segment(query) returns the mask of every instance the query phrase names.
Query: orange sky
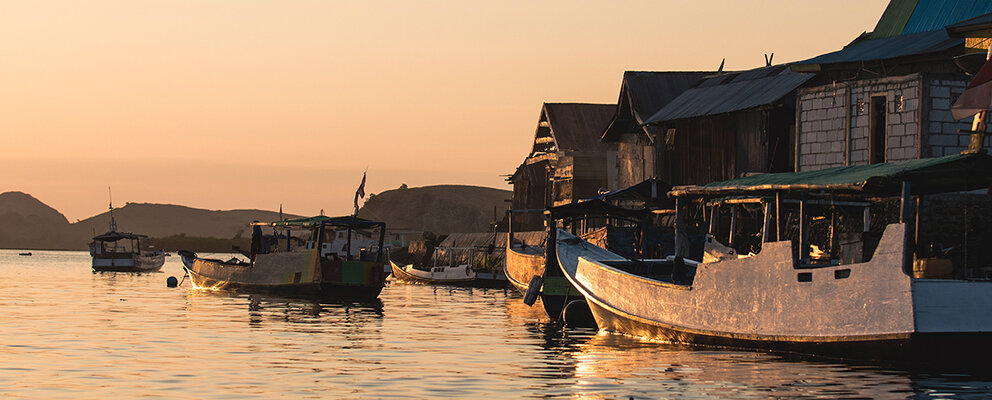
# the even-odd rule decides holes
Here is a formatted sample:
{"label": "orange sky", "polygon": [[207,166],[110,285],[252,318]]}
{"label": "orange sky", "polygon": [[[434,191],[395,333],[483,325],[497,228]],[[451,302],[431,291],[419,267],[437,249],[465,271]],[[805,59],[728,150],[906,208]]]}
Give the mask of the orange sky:
{"label": "orange sky", "polygon": [[258,208],[304,214],[348,214],[363,170],[368,167],[367,193],[377,193],[401,185],[468,184],[509,189],[504,179],[527,155],[542,102],[616,102],[624,70],[713,70],[725,56],[727,70],[763,66],[763,54],[773,52],[777,63],[800,60],[837,49],[874,25],[888,1],[879,0],[787,1],[528,1],[146,0],[4,0],[0,8],[0,192],[16,190],[32,194],[75,221],[106,210],[107,186],[113,186],[115,203],[134,202],[172,203],[211,209]]}

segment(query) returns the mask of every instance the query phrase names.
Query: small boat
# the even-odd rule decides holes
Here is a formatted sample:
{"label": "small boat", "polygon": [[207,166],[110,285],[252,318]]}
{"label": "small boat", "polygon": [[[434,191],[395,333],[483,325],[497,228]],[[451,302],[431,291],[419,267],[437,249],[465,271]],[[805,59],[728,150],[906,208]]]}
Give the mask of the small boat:
{"label": "small boat", "polygon": [[155,250],[141,250],[141,239],[146,239],[146,235],[115,231],[116,225],[112,223],[112,229],[106,233],[92,237],[93,241],[89,245],[93,270],[99,272],[148,272],[157,271],[163,266],[165,258],[164,252]]}
{"label": "small boat", "polygon": [[451,234],[437,246],[432,256],[433,264],[428,266],[416,266],[412,264],[398,264],[391,260],[390,264],[393,277],[400,282],[420,284],[463,286],[498,288],[506,287],[509,283],[503,270],[504,256],[499,238],[505,238],[505,236],[492,233],[465,233],[463,234]]}
{"label": "small boat", "polygon": [[32,254],[32,252],[23,252],[18,254],[20,256],[31,256]]}
{"label": "small boat", "polygon": [[[292,296],[315,296],[325,298],[358,299],[376,299],[385,285],[382,248],[385,232],[385,223],[366,220],[352,216],[334,217],[317,216],[309,218],[252,224],[252,244],[246,260],[235,257],[229,260],[203,258],[190,251],[178,251],[185,269],[194,285],[199,288],[274,292]],[[273,228],[272,235],[263,234],[262,228]]]}
{"label": "small boat", "polygon": [[[924,217],[919,204],[928,196],[949,193],[960,197],[935,197],[936,215],[944,222],[963,211],[966,226],[969,212],[939,206],[944,200],[979,205],[988,199],[969,200],[960,192],[988,187],[992,180],[992,157],[978,154],[801,172],[757,175],[699,186],[681,187],[669,192],[676,200],[676,256],[653,260],[625,258],[560,230],[552,237],[559,265],[569,281],[583,294],[601,330],[664,341],[713,346],[783,351],[857,358],[898,359],[905,358],[992,355],[992,280],[981,274],[987,269],[982,257],[958,257],[942,252],[926,254]],[[709,214],[709,232],[739,251],[711,257],[702,263],[702,252],[688,251],[684,235],[708,224],[688,224],[689,216],[705,217]],[[957,243],[970,255],[988,244],[968,237],[978,230],[963,227],[963,243]],[[883,214],[882,206],[884,199],[899,199],[899,215]],[[955,241],[947,226],[936,226],[937,240]],[[742,235],[740,226],[759,226],[759,235]],[[852,232],[859,240],[841,245],[840,234]],[[816,221],[820,228],[815,238],[809,226]],[[793,221],[797,229],[788,229],[787,221]],[[884,226],[877,236],[873,226]],[[747,214],[756,220],[741,221]],[[882,221],[868,220],[873,214]]]}

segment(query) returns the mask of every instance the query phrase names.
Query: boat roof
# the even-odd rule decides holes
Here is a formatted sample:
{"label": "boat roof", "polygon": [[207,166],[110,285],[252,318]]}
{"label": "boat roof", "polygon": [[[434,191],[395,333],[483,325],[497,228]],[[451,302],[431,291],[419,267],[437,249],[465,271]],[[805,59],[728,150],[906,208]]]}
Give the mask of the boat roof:
{"label": "boat roof", "polygon": [[686,196],[697,196],[702,197],[771,194],[784,191],[823,192],[830,194],[845,194],[881,197],[899,195],[903,181],[909,181],[912,195],[965,191],[987,188],[992,184],[992,157],[985,154],[962,154],[935,158],[928,158],[876,164],[838,167],[820,170],[791,173],[774,173],[754,175],[736,179],[693,186],[676,187],[668,194],[673,197]]}
{"label": "boat roof", "polygon": [[622,218],[630,220],[640,220],[647,217],[649,211],[645,209],[632,209],[624,208],[612,205],[601,199],[592,199],[579,202],[561,205],[550,208],[545,212],[555,219],[582,219],[608,216],[616,218]]}
{"label": "boat roof", "polygon": [[274,227],[293,228],[313,228],[321,225],[326,226],[330,226],[360,228],[385,227],[385,222],[372,221],[352,216],[329,217],[325,216],[315,216],[313,217],[287,220],[281,221],[261,223],[253,223],[252,225],[270,226]]}
{"label": "boat roof", "polygon": [[135,234],[123,232],[109,231],[103,234],[99,235],[92,238],[94,240],[104,242],[113,242],[118,241],[124,239],[136,240],[137,239],[147,238],[148,236],[139,234]]}

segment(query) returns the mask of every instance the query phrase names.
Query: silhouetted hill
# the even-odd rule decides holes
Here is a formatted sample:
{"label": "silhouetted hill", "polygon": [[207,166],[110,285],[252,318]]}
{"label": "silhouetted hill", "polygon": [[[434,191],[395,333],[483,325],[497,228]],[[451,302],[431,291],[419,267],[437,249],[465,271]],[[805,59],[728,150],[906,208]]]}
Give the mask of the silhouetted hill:
{"label": "silhouetted hill", "polygon": [[[401,188],[369,196],[359,213],[360,217],[383,221],[391,228],[422,230],[438,233],[485,232],[489,230],[495,206],[498,218],[502,218],[508,205],[505,201],[511,197],[511,191],[480,187],[455,185],[440,185],[416,188]],[[108,231],[110,218],[109,211],[71,224],[62,214],[31,196],[20,192],[0,193],[0,248],[39,249],[68,249],[85,250],[93,235]],[[273,221],[278,219],[278,212],[259,210],[208,210],[175,205],[140,203],[129,203],[113,212],[119,231],[138,233],[155,238],[171,238],[174,243],[178,237],[230,239],[240,235],[249,236],[248,223],[254,220]],[[297,218],[297,215],[284,214],[284,218]]]}
{"label": "silhouetted hill", "polygon": [[[181,234],[198,237],[231,238],[241,232],[245,234],[250,232],[247,225],[254,220],[263,221],[274,221],[278,219],[278,212],[259,210],[208,210],[176,205],[139,203],[129,203],[122,207],[114,210],[114,215],[119,231],[138,233],[154,237],[163,237]],[[110,218],[108,211],[93,217],[72,224],[72,229],[76,234],[85,237],[92,237],[94,232],[101,233],[108,230]],[[296,215],[284,214],[284,218],[298,218]]]}
{"label": "silhouetted hill", "polygon": [[72,240],[68,232],[69,223],[64,215],[28,194],[20,192],[8,192],[0,194],[0,247],[7,248],[24,248],[28,249],[51,248],[65,248],[70,245]]}
{"label": "silhouetted hill", "polygon": [[422,187],[393,189],[369,197],[357,216],[364,218],[385,221],[388,228],[421,230],[439,233],[485,232],[491,230],[490,225],[493,221],[495,206],[498,219],[502,218],[509,204],[505,201],[511,199],[512,191],[483,187],[456,185],[439,185]]}

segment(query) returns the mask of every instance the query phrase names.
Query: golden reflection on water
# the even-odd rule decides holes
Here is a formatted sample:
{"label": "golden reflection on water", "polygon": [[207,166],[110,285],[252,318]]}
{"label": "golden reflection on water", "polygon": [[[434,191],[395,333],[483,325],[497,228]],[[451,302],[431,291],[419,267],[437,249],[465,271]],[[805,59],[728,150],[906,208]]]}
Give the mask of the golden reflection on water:
{"label": "golden reflection on water", "polygon": [[191,288],[188,278],[179,288],[166,288],[166,277],[183,275],[177,256],[168,259],[161,274],[92,273],[86,252],[35,252],[35,256],[18,258],[15,251],[0,251],[0,276],[5,284],[0,297],[0,398],[133,398],[149,396],[168,398],[510,398],[871,398],[983,398],[992,391],[992,374],[935,368],[909,369],[782,357],[774,354],[693,348],[655,343],[583,329],[564,329],[550,322],[540,304],[528,308],[516,291],[388,284],[377,302],[338,302]]}

